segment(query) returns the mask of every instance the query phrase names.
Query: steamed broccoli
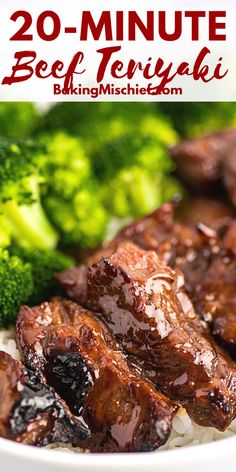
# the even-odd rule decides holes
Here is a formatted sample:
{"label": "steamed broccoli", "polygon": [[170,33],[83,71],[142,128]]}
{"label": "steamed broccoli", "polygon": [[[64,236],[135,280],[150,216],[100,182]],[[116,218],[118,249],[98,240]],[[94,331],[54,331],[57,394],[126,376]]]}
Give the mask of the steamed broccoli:
{"label": "steamed broccoli", "polygon": [[33,289],[33,282],[30,264],[24,263],[21,259],[16,256],[10,256],[7,250],[1,250],[0,253],[0,326],[7,326],[13,322],[21,304],[27,302],[28,298],[31,294]]}
{"label": "steamed broccoli", "polygon": [[155,208],[160,199],[160,191],[155,181],[149,173],[138,167],[129,167],[121,170],[107,185],[107,190],[104,194],[104,201],[111,214],[112,214],[120,218],[124,218],[128,216],[138,217],[144,215],[145,215]]}
{"label": "steamed broccoli", "polygon": [[[70,104],[56,104],[45,116],[45,128],[57,130],[66,129],[68,133],[78,137],[87,153],[94,179],[89,178],[90,185],[85,181],[85,186],[89,188],[90,196],[84,188],[84,199],[86,203],[85,207],[91,216],[91,225],[88,218],[82,237],[78,239],[76,228],[83,227],[84,215],[81,220],[82,210],[78,204],[80,198],[76,199],[76,205],[69,205],[65,202],[65,198],[58,209],[58,195],[50,191],[45,205],[55,226],[60,232],[60,227],[64,228],[63,242],[70,244],[77,241],[84,246],[101,242],[104,234],[103,229],[97,239],[93,237],[92,231],[102,224],[105,230],[106,222],[104,207],[108,211],[110,219],[114,216],[123,217],[141,216],[163,202],[167,196],[172,196],[179,188],[174,179],[169,177],[174,168],[166,148],[176,143],[178,137],[169,120],[160,113],[156,113],[156,105],[151,103],[98,103],[88,104],[84,103]],[[95,193],[99,207],[91,204]],[[89,210],[90,204],[94,214],[96,208],[96,216],[93,220]],[[58,131],[61,136],[60,148],[63,149],[63,142],[62,131]],[[81,222],[75,226],[76,216]],[[64,172],[65,178],[63,182],[66,189],[66,172]]]}
{"label": "steamed broccoli", "polygon": [[60,103],[55,105],[48,110],[41,125],[41,132],[54,132],[60,130],[72,135],[80,137],[90,141],[96,141],[92,139],[94,136],[103,142],[106,138],[111,139],[118,137],[123,130],[127,131],[139,122],[142,117],[155,112],[155,105],[150,103],[124,103],[100,102],[88,103],[85,102],[81,103]]}
{"label": "steamed broccoli", "polygon": [[103,203],[112,215],[123,218],[129,216],[137,217],[145,215],[159,205],[173,197],[175,193],[179,193],[181,189],[180,185],[176,179],[171,175],[174,169],[174,165],[163,145],[157,139],[130,135],[107,144],[97,156],[94,160],[94,164],[96,175],[105,183],[103,189]]}
{"label": "steamed broccoli", "polygon": [[117,103],[108,102],[106,103],[66,103],[58,104],[51,108],[45,116],[41,132],[44,131],[54,131],[63,130],[72,135],[79,137],[82,141],[89,156],[91,156],[98,151],[101,151],[103,146],[108,142],[129,134],[154,137],[160,140],[161,144],[170,145],[175,143],[177,139],[177,135],[172,126],[170,120],[160,112],[158,114],[155,103]]}
{"label": "steamed broccoli", "polygon": [[[0,263],[0,324],[8,324],[14,320],[21,303],[35,304],[43,301],[57,293],[54,274],[73,265],[73,260],[55,250],[58,240],[58,235],[45,213],[41,201],[41,191],[47,180],[45,173],[47,157],[42,146],[37,146],[30,141],[16,141],[1,139],[0,144]],[[62,194],[61,182],[58,174],[58,178],[54,176],[58,184],[57,193]],[[2,250],[7,247],[7,251]]]}
{"label": "steamed broccoli", "polygon": [[33,283],[27,297],[27,303],[31,305],[37,305],[57,294],[60,294],[60,288],[56,281],[55,276],[56,273],[64,270],[75,265],[75,261],[70,257],[67,256],[56,250],[41,250],[36,248],[32,249],[25,249],[14,245],[11,249],[11,253],[18,257],[22,261],[24,261],[30,269]]}
{"label": "steamed broccoli", "polygon": [[22,303],[26,303],[30,305],[38,304],[61,292],[59,287],[56,282],[55,275],[56,273],[74,265],[73,259],[64,255],[58,251],[53,250],[27,249],[21,248],[14,243],[8,250],[4,250],[0,249],[0,326],[8,326],[15,321],[19,309]]}
{"label": "steamed broccoli", "polygon": [[37,127],[39,123],[39,119],[40,115],[37,110],[34,104],[29,102],[20,102],[22,103],[14,102],[0,102],[0,132],[2,136],[14,138],[23,138],[31,136],[31,135]]}
{"label": "steamed broccoli", "polygon": [[106,230],[108,215],[101,202],[100,190],[92,174],[89,161],[79,140],[68,136],[63,133],[59,133],[48,140],[44,140],[48,147],[47,151],[44,145],[37,146],[30,141],[0,140],[0,208],[10,228],[12,238],[16,241],[18,245],[27,248],[54,249],[58,244],[67,245],[94,246],[102,242]]}
{"label": "steamed broccoli", "polygon": [[9,247],[11,243],[12,233],[10,228],[9,223],[6,217],[3,213],[0,213],[0,250],[3,249],[5,249]]}
{"label": "steamed broccoli", "polygon": [[51,221],[58,232],[60,236],[60,242],[64,245],[78,245],[84,247],[88,247],[95,246],[102,242],[106,231],[108,216],[101,202],[101,193],[97,184],[92,174],[89,161],[84,152],[83,146],[79,140],[73,137],[69,137],[64,133],[60,132],[49,138],[48,145],[48,152],[46,157],[44,170],[45,176],[45,180],[43,198],[43,203]]}
{"label": "steamed broccoli", "polygon": [[153,174],[145,169],[145,168],[133,166],[121,170],[107,185],[106,191],[104,191],[104,203],[112,215],[122,218],[133,217],[139,217],[144,216],[159,206],[164,202],[169,201],[177,194],[182,193],[182,188],[176,179],[171,176],[163,175],[160,171],[160,173]]}
{"label": "steamed broccoli", "polygon": [[123,168],[134,166],[139,167],[144,170],[161,174],[171,172],[174,168],[174,164],[169,156],[166,148],[161,141],[155,138],[151,138],[146,136],[134,135],[131,134],[107,143],[108,144],[101,149],[101,151],[93,155],[93,164],[94,171],[98,179],[102,181],[116,176],[116,173],[120,171]]}
{"label": "steamed broccoli", "polygon": [[43,180],[40,174],[40,164],[39,153],[43,150],[30,141],[21,141],[11,140],[0,138],[0,211],[4,214],[4,218],[8,223],[13,236],[19,244],[26,247],[53,248],[56,246],[58,238],[41,205],[40,186]]}
{"label": "steamed broccoli", "polygon": [[221,102],[184,102],[180,103],[174,102],[163,103],[158,104],[158,109],[161,109],[163,114],[172,121],[173,124],[178,133],[182,136],[191,138],[200,134],[213,132],[228,127],[236,126],[236,108],[235,103]]}

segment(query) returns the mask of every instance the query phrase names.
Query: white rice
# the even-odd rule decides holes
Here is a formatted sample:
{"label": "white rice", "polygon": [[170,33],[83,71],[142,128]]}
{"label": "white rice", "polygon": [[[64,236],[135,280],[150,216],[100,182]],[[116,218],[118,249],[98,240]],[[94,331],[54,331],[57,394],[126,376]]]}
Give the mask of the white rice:
{"label": "white rice", "polygon": [[[192,421],[184,408],[180,408],[177,413],[174,419],[171,433],[168,442],[160,449],[162,450],[171,449],[186,446],[190,446],[226,438],[236,433],[236,418],[231,424],[226,431],[222,433],[211,427],[208,428],[199,426]],[[17,360],[20,360],[20,355],[15,340],[14,331],[0,330],[0,351],[4,351],[8,353]],[[50,449],[57,450],[62,450],[70,453],[87,452],[89,451],[84,451],[79,448],[72,448],[59,443],[50,446]]]}
{"label": "white rice", "polygon": [[4,330],[0,330],[0,351],[4,351],[11,355],[13,358],[19,361],[20,359],[20,354],[15,341],[15,334],[13,330],[9,331]]}

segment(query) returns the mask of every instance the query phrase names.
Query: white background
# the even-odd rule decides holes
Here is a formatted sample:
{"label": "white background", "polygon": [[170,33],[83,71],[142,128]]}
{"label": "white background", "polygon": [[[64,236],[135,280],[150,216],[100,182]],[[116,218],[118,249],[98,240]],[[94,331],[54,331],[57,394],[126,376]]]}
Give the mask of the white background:
{"label": "white background", "polygon": [[[192,64],[202,47],[207,46],[212,51],[211,60],[214,65],[222,55],[224,66],[230,70],[225,79],[212,82],[208,85],[193,81],[192,78],[177,78],[171,86],[183,88],[183,96],[120,96],[116,97],[100,96],[98,100],[145,101],[151,100],[178,101],[236,101],[236,95],[235,81],[236,77],[236,0],[163,0],[158,2],[154,0],[82,0],[41,0],[37,2],[30,0],[1,0],[0,13],[0,84],[5,75],[11,75],[11,69],[14,63],[14,52],[24,50],[37,50],[38,60],[43,59],[51,63],[58,59],[62,60],[68,65],[73,55],[80,50],[84,51],[86,72],[77,80],[85,86],[96,86],[95,78],[100,60],[100,54],[96,53],[97,49],[111,45],[122,45],[122,52],[118,57],[125,62],[130,58],[144,61],[151,56],[155,61],[159,57],[163,58],[167,63],[172,62],[176,65],[183,61],[188,61]],[[227,10],[227,42],[208,42],[208,25],[206,19],[202,19],[201,37],[199,42],[190,41],[190,19],[185,19],[182,38],[175,42],[164,42],[158,38],[153,42],[148,42],[140,36],[136,42],[106,42],[104,38],[96,42],[91,39],[87,42],[79,42],[79,35],[65,35],[64,30],[65,26],[75,26],[79,29],[82,10],[91,10],[94,14],[94,20],[98,19],[102,10],[110,10],[114,13],[117,9],[127,11],[128,9],[137,11],[145,21],[146,10],[166,10],[170,20],[169,25],[173,27],[173,10]],[[32,77],[29,81],[10,86],[0,85],[0,100],[34,101],[89,100],[89,97],[57,96],[53,95],[53,84],[58,81],[54,79],[41,80]],[[60,37],[52,42],[45,42],[38,38],[35,27],[37,17],[43,10],[53,10],[59,14],[62,24],[62,31]],[[9,20],[14,10],[29,10],[34,20],[30,32],[34,34],[34,42],[13,42],[8,40],[17,30],[20,25],[20,19],[17,24]],[[146,87],[148,83],[140,74],[136,76],[133,82]],[[111,82],[119,86],[127,84],[127,80],[114,82],[108,75],[102,83]]]}

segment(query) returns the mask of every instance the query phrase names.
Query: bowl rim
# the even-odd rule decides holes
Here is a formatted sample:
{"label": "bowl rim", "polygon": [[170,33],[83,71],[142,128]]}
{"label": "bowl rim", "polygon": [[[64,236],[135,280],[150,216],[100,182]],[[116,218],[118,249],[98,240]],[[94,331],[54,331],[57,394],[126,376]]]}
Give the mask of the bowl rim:
{"label": "bowl rim", "polygon": [[[137,462],[134,458],[138,459],[138,466],[147,468],[150,466],[166,466],[175,468],[178,463],[182,465],[187,464],[195,463],[201,458],[212,457],[216,460],[223,457],[227,456],[235,450],[235,435],[207,443],[167,450],[148,453],[107,453],[101,454],[95,453],[91,454],[87,453],[70,454],[62,451],[49,450],[21,444],[6,439],[0,438],[0,456],[4,453],[16,460],[22,459],[29,460],[38,464],[45,464],[55,466],[64,466],[67,468],[71,466],[83,466],[84,469],[93,467],[97,470],[110,471],[113,466],[113,470],[116,459],[119,467],[127,467],[131,470],[137,469]],[[219,441],[223,447],[218,447]]]}

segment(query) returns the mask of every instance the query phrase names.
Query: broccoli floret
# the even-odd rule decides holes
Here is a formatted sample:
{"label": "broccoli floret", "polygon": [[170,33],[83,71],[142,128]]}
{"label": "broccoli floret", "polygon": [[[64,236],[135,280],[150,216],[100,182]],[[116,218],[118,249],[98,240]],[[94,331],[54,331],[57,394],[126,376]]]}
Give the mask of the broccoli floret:
{"label": "broccoli floret", "polygon": [[[103,140],[107,134],[107,128],[114,132],[113,136],[109,135],[109,139],[116,137],[120,135],[120,128],[124,128],[128,123],[132,126],[134,122],[137,123],[141,117],[151,113],[155,113],[156,109],[155,105],[151,103],[120,103],[104,102],[88,103],[85,102],[81,103],[60,103],[55,105],[48,110],[41,125],[41,131],[54,131],[62,130],[72,135],[83,137],[91,141],[95,133],[97,138],[100,130]],[[106,129],[102,128],[106,122]]]}
{"label": "broccoli floret", "polygon": [[200,134],[213,132],[228,127],[236,126],[236,109],[234,103],[220,102],[189,102],[183,103],[172,102],[164,103],[164,102],[157,105],[162,111],[173,123],[175,128],[180,135],[184,137],[189,137],[191,138]]}
{"label": "broccoli floret", "polygon": [[66,269],[74,265],[73,259],[60,253],[62,252],[51,250],[29,249],[21,248],[14,243],[8,250],[0,250],[0,326],[8,326],[14,322],[21,304],[26,303],[30,305],[39,304],[53,296],[60,293],[61,290],[56,282],[55,275],[58,272]]}
{"label": "broccoli floret", "polygon": [[[74,153],[71,146],[65,144],[65,134],[59,131],[57,139],[53,138],[49,145],[55,162],[55,155],[66,154],[62,146],[70,148],[70,161],[66,157],[63,172],[59,172],[62,183],[60,191],[55,192],[57,178],[55,169],[50,171],[50,175],[55,175],[54,182],[54,187],[49,188],[44,203],[51,220],[61,235],[63,243],[68,245],[77,243],[81,246],[91,246],[102,242],[109,218],[114,216],[123,217],[141,216],[165,200],[164,195],[173,194],[178,187],[172,177],[171,184],[168,178],[174,166],[167,152],[167,147],[172,145],[177,141],[178,137],[169,120],[160,113],[156,114],[156,105],[147,103],[99,103],[93,104],[79,103],[75,104],[58,104],[49,111],[45,119],[45,125],[47,129],[66,129],[70,134],[80,136],[80,147],[74,137]],[[70,171],[70,162],[84,155],[81,151],[81,146],[86,151],[90,164],[89,173],[84,178],[84,184],[79,185],[76,191],[71,183],[76,181],[75,171]],[[74,188],[70,195],[65,195],[69,188]],[[167,187],[166,192],[163,184],[164,180]]]}
{"label": "broccoli floret", "polygon": [[13,138],[22,138],[29,137],[38,126],[39,122],[40,115],[37,110],[34,104],[29,102],[6,102],[8,103],[0,102],[0,132],[2,136]]}
{"label": "broccoli floret", "polygon": [[98,179],[102,181],[114,177],[118,171],[129,166],[137,166],[148,171],[161,173],[170,172],[174,169],[174,163],[170,158],[166,149],[160,141],[154,138],[137,135],[126,135],[126,136],[108,143],[102,148],[100,152],[94,155],[93,162],[94,171]]}
{"label": "broccoli floret", "polygon": [[174,168],[174,164],[168,154],[167,150],[159,140],[147,137],[129,135],[120,139],[107,144],[94,160],[95,171],[103,186],[103,201],[105,206],[111,214],[122,218],[127,216],[138,217],[146,214],[181,191],[181,188],[178,182],[172,175]]}
{"label": "broccoli floret", "polygon": [[13,245],[10,252],[15,255],[30,267],[32,276],[33,284],[31,289],[31,293],[28,294],[27,303],[30,305],[37,305],[55,295],[60,294],[60,288],[56,281],[55,276],[56,273],[64,270],[75,265],[75,261],[70,257],[63,254],[59,251],[53,250],[28,249],[20,248],[19,246]]}
{"label": "broccoli floret", "polygon": [[91,170],[89,161],[79,140],[60,132],[50,138],[48,145],[48,153],[46,157],[44,170],[45,174],[45,180],[43,198],[43,203],[50,220],[57,230],[60,236],[60,241],[62,245],[78,245],[82,247],[88,247],[95,246],[101,243],[106,232],[108,216],[106,211],[101,202],[101,193],[98,186],[93,177]]}
{"label": "broccoli floret", "polygon": [[104,194],[104,201],[111,213],[112,214],[120,218],[124,218],[128,216],[138,217],[146,214],[153,210],[160,199],[159,190],[156,183],[148,172],[138,167],[131,167],[126,169],[122,169],[108,184],[107,190]]}
{"label": "broccoli floret", "polygon": [[181,188],[177,181],[171,176],[166,176],[161,173],[162,172],[154,174],[144,168],[132,166],[132,167],[122,169],[107,185],[106,191],[104,191],[104,203],[112,215],[120,218],[133,217],[139,217],[144,216],[166,201],[169,201],[176,193],[182,193]]}
{"label": "broccoli floret", "polygon": [[20,141],[4,139],[0,139],[0,208],[9,224],[13,236],[20,245],[28,247],[51,248],[55,247],[57,243],[57,234],[48,219],[41,205],[40,186],[42,182],[42,177],[40,174],[40,161],[39,154],[42,148],[30,141]]}
{"label": "broccoli floret", "polygon": [[6,327],[12,323],[15,319],[20,306],[22,303],[26,303],[33,290],[33,282],[30,264],[25,263],[16,256],[10,256],[7,250],[3,251],[1,249],[0,254],[0,325]]}
{"label": "broccoli floret", "polygon": [[47,148],[47,154],[44,160],[44,173],[46,180],[45,188],[50,187],[56,194],[61,195],[65,198],[70,198],[85,181],[91,177],[91,173],[90,164],[80,140],[69,136],[62,132],[56,134],[44,139],[44,142]]}
{"label": "broccoli floret", "polygon": [[4,213],[0,213],[0,250],[8,248],[8,245],[9,247],[11,243],[12,233],[9,224],[9,223]]}
{"label": "broccoli floret", "polygon": [[89,156],[101,150],[104,145],[111,140],[116,139],[129,134],[154,137],[160,140],[163,144],[172,145],[176,142],[177,136],[169,119],[160,112],[158,112],[154,103],[116,103],[109,102],[105,103],[69,103],[57,104],[49,110],[45,117],[43,130],[65,130],[70,134],[80,137]]}
{"label": "broccoli floret", "polygon": [[67,200],[51,192],[45,200],[44,203],[48,213],[51,217],[51,219],[60,234],[60,241],[65,246],[95,247],[102,242],[106,233],[108,218],[108,214],[104,207],[99,201],[99,191],[95,185],[90,189],[82,187],[74,194],[73,198]]}

